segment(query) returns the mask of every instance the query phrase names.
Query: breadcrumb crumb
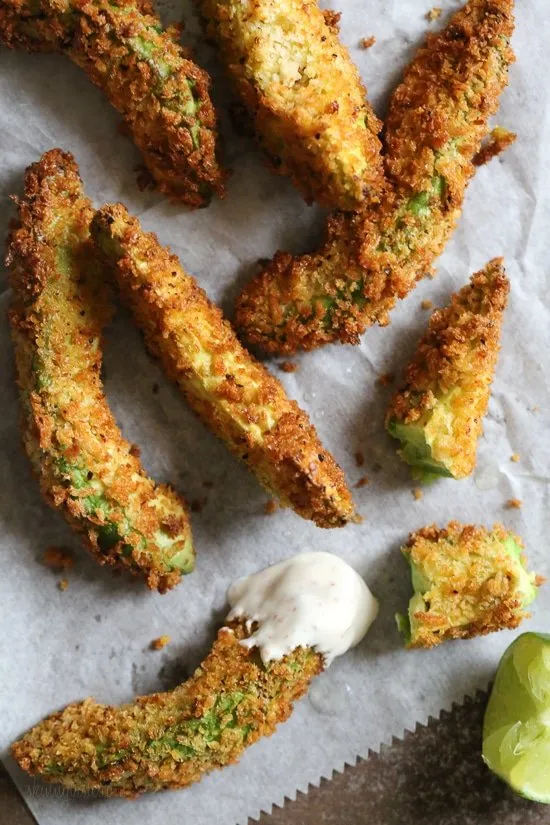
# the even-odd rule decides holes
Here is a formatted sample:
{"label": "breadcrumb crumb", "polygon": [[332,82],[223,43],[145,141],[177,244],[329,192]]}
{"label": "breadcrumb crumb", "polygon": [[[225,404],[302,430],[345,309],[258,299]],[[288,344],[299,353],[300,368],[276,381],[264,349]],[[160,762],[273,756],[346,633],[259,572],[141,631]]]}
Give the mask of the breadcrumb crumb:
{"label": "breadcrumb crumb", "polygon": [[510,460],[514,463],[519,463],[521,459],[521,458],[520,454],[516,453],[512,454],[512,455]]}
{"label": "breadcrumb crumb", "polygon": [[515,498],[507,500],[506,505],[507,509],[521,509],[523,504],[522,500]]}
{"label": "breadcrumb crumb", "polygon": [[351,521],[355,524],[359,524],[357,525],[364,523],[364,517],[360,514],[356,512],[352,518]]}
{"label": "breadcrumb crumb", "polygon": [[271,515],[275,513],[277,511],[278,507],[277,503],[274,499],[270,499],[272,500],[267,501],[264,507],[265,514],[267,515]]}
{"label": "breadcrumb crumb", "polygon": [[363,476],[356,482],[355,487],[357,488],[361,488],[369,484],[370,482],[368,476]]}
{"label": "breadcrumb crumb", "polygon": [[287,360],[282,362],[281,362],[279,366],[282,371],[286,373],[293,373],[298,371],[298,365],[293,362]]}
{"label": "breadcrumb crumb", "polygon": [[423,491],[419,488],[415,488],[412,490],[412,494],[415,500],[421,500],[423,497]]}
{"label": "breadcrumb crumb", "polygon": [[357,467],[360,467],[364,465],[365,460],[363,452],[361,450],[357,450],[354,454],[355,462]]}
{"label": "breadcrumb crumb", "polygon": [[377,383],[383,386],[388,386],[392,384],[395,378],[393,374],[388,373],[384,373],[379,376],[377,380]]}
{"label": "breadcrumb crumb", "polygon": [[50,546],[44,552],[42,558],[42,563],[48,568],[56,570],[71,570],[74,566],[74,558],[71,552],[60,547]]}
{"label": "breadcrumb crumb", "polygon": [[475,156],[473,160],[474,165],[478,167],[484,165],[504,151],[515,142],[517,137],[516,133],[510,131],[502,127],[497,126],[491,132],[489,137]]}
{"label": "breadcrumb crumb", "polygon": [[421,302],[421,308],[424,310],[429,310],[433,308],[433,303],[430,299],[426,299]]}
{"label": "breadcrumb crumb", "polygon": [[64,591],[68,588],[69,584],[68,579],[64,578],[59,581],[57,585],[59,590]]}
{"label": "breadcrumb crumb", "polygon": [[442,13],[442,7],[434,7],[428,11],[426,15],[426,19],[430,22],[433,22],[440,18]]}
{"label": "breadcrumb crumb", "polygon": [[161,635],[161,636],[151,641],[150,646],[150,650],[160,650],[167,646],[171,639],[170,635]]}
{"label": "breadcrumb crumb", "polygon": [[359,44],[360,48],[365,49],[365,50],[370,48],[376,43],[376,39],[374,36],[371,36],[360,39]]}

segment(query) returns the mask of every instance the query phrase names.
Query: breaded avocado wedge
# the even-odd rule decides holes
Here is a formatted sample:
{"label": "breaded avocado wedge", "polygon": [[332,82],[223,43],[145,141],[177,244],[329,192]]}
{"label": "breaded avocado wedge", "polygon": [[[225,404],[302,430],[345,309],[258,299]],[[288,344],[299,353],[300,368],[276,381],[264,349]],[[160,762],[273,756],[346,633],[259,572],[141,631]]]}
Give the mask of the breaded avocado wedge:
{"label": "breaded avocado wedge", "polygon": [[453,296],[449,307],[433,312],[426,335],[421,339],[415,354],[406,371],[405,384],[395,395],[386,416],[386,426],[389,433],[401,442],[399,454],[413,469],[413,475],[425,483],[443,475],[457,479],[469,476],[475,467],[478,439],[482,432],[482,422],[488,406],[491,385],[499,353],[502,318],[508,300],[509,284],[501,259],[496,259],[472,277],[470,284]]}
{"label": "breaded avocado wedge", "polygon": [[476,525],[463,525],[453,520],[446,528],[440,529],[433,525],[412,533],[402,551],[410,565],[414,593],[410,601],[407,615],[397,614],[396,619],[408,648],[434,647],[449,639],[468,638],[518,626],[528,614],[524,610],[535,598],[542,579],[527,571],[523,544],[520,538],[497,523],[491,530]]}
{"label": "breaded avocado wedge", "polygon": [[71,155],[54,148],[26,170],[24,195],[18,202],[18,218],[12,225],[8,243],[7,259],[13,292],[10,320],[21,403],[21,424],[23,443],[44,498],[82,537],[88,549],[100,564],[127,570],[144,578],[150,588],[163,593],[178,583],[183,574],[193,571],[195,557],[188,511],[184,500],[169,485],[155,484],[142,467],[137,448],[123,438],[105,398],[101,378],[102,356],[102,331],[111,314],[109,295],[90,243],[91,202],[84,195],[76,163]]}

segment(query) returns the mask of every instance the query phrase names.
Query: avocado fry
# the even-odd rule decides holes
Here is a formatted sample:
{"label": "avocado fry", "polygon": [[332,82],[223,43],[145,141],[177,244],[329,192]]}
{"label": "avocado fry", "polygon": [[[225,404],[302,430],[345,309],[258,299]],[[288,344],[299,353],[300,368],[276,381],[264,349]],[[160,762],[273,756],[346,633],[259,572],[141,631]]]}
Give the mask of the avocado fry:
{"label": "avocado fry", "polygon": [[270,353],[287,354],[337,341],[355,344],[368,325],[388,323],[388,311],[411,291],[419,279],[431,271],[434,262],[446,244],[460,215],[465,188],[475,171],[473,161],[489,131],[488,122],[507,83],[508,67],[514,58],[509,43],[513,28],[513,0],[470,0],[441,33],[430,35],[416,56],[392,98],[385,130],[385,168],[391,186],[379,204],[372,204],[351,215],[333,214],[328,220],[325,242],[317,253],[295,257],[280,251],[259,275],[250,282],[237,300],[236,324],[246,341]]}
{"label": "avocado fry", "polygon": [[111,314],[111,305],[90,245],[89,228],[93,213],[90,201],[84,196],[76,164],[71,155],[54,148],[26,171],[24,196],[18,203],[19,219],[11,228],[7,256],[14,295],[10,319],[21,399],[21,420],[24,446],[46,501],[81,535],[94,557],[101,563],[128,570],[143,577],[150,588],[165,592],[194,568],[194,553],[187,510],[184,501],[167,485],[156,485],[143,471],[136,448],[122,437],[104,396],[100,375],[102,359],[101,332]]}
{"label": "avocado fry", "polygon": [[353,503],[342,471],[322,445],[306,414],[287,397],[281,384],[241,346],[231,326],[189,275],[185,273],[177,258],[160,245],[155,235],[143,232],[137,219],[129,215],[124,205],[105,206],[97,212],[92,223],[92,232],[97,248],[103,252],[105,264],[111,267],[123,300],[127,303],[145,337],[146,344],[197,415],[256,475],[259,481],[285,506],[291,506],[297,513],[323,527],[343,526],[354,514]]}
{"label": "avocado fry", "polygon": [[209,76],[186,56],[177,40],[179,34],[176,29],[163,30],[160,20],[147,1],[122,0],[116,4],[101,0],[65,0],[61,4],[51,0],[0,0],[0,41],[9,48],[63,53],[84,70],[92,82],[103,90],[112,105],[123,116],[125,129],[141,152],[146,166],[158,189],[172,199],[193,208],[207,206],[213,194],[223,196],[226,174],[221,168],[217,156],[218,133],[216,116],[209,94]]}
{"label": "avocado fry", "polygon": [[105,706],[90,699],[69,706],[39,723],[12,746],[12,753],[21,768],[30,774],[78,791],[97,791],[104,795],[133,797],[143,792],[182,787],[197,781],[207,772],[237,761],[245,749],[262,737],[271,735],[278,724],[290,716],[294,702],[306,692],[312,678],[323,669],[322,655],[310,648],[299,647],[282,659],[264,664],[256,648],[250,649],[239,643],[250,635],[243,622],[234,621],[220,630],[210,653],[191,679],[171,692],[139,697],[133,703],[117,707]]}
{"label": "avocado fry", "polygon": [[315,201],[327,207],[347,210],[356,209],[366,200],[377,199],[383,186],[384,176],[378,135],[381,125],[369,104],[358,71],[338,36],[338,14],[320,9],[315,0],[290,1],[256,0],[252,3],[243,3],[238,0],[199,0],[199,7],[207,22],[207,33],[217,45],[236,92],[252,120],[260,144],[267,154],[273,171],[289,176],[308,202]]}
{"label": "avocado fry", "polygon": [[483,270],[472,276],[470,283],[453,296],[449,305],[431,316],[427,333],[422,339],[406,371],[405,385],[394,395],[386,416],[386,426],[390,434],[401,441],[400,455],[413,469],[413,476],[426,483],[440,476],[463,479],[473,472],[476,463],[477,443],[483,428],[483,419],[489,402],[491,385],[499,353],[501,325],[508,298],[509,284],[501,259],[494,259]]}
{"label": "avocado fry", "polygon": [[543,579],[527,571],[523,544],[520,538],[499,524],[495,524],[492,529],[452,521],[443,530],[431,525],[411,534],[402,552],[410,564],[414,594],[410,601],[407,616],[398,614],[396,618],[407,648],[434,647],[449,639],[468,638],[518,626],[529,615],[524,609],[536,598],[537,590]]}

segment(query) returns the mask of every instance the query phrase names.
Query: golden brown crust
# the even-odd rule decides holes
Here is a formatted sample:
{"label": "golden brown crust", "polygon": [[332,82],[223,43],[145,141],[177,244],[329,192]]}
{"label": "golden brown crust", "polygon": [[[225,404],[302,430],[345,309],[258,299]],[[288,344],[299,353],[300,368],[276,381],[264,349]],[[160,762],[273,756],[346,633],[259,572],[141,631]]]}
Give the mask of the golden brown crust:
{"label": "golden brown crust", "polygon": [[103,90],[111,103],[124,118],[124,128],[141,151],[146,165],[158,188],[172,199],[193,208],[207,205],[213,193],[223,198],[226,173],[221,169],[217,155],[217,119],[209,94],[210,76],[185,56],[172,30],[163,31],[158,16],[154,15],[148,3],[137,4],[128,0],[114,5],[102,0],[65,0],[60,4],[55,0],[39,0],[33,5],[27,0],[3,0],[0,4],[0,40],[9,47],[31,51],[55,51],[65,53],[84,70],[92,82]]}
{"label": "golden brown crust", "polygon": [[237,0],[199,0],[200,8],[208,23],[207,32],[218,45],[237,94],[252,118],[259,141],[269,158],[272,171],[289,176],[307,201],[316,201],[331,208],[354,209],[366,200],[377,199],[383,185],[383,171],[378,134],[381,125],[369,104],[357,70],[338,38],[338,13],[319,10],[316,0],[256,0],[244,4]]}
{"label": "golden brown crust", "polygon": [[144,233],[136,219],[130,216],[122,204],[101,208],[94,219],[92,230],[98,246],[104,250],[107,262],[112,265],[123,298],[129,305],[151,351],[160,361],[168,377],[177,384],[190,406],[207,426],[254,472],[262,484],[284,504],[322,527],[342,526],[353,516],[353,503],[342,471],[321,444],[314,427],[296,403],[288,399],[281,384],[240,345],[232,328],[191,277],[184,272],[177,258],[160,245],[155,235]]}
{"label": "golden brown crust", "polygon": [[404,383],[392,399],[386,415],[386,424],[397,421],[406,424],[418,424],[426,428],[431,427],[433,414],[441,403],[445,408],[444,426],[438,434],[434,425],[430,441],[432,458],[446,466],[455,478],[464,478],[472,472],[475,466],[478,440],[483,430],[483,420],[489,402],[491,385],[499,354],[502,317],[507,304],[510,285],[503,266],[503,259],[499,258],[491,261],[484,269],[472,276],[470,283],[452,296],[449,306],[432,313],[427,332],[421,339],[414,355],[406,370]]}
{"label": "golden brown crust", "polygon": [[[283,659],[264,667],[255,650],[250,650],[238,643],[249,635],[242,624],[236,622],[220,630],[211,652],[192,678],[170,693],[140,697],[132,704],[116,708],[98,704],[91,699],[69,706],[40,723],[12,746],[12,753],[21,768],[32,775],[81,791],[96,790],[105,795],[133,797],[141,792],[184,787],[201,779],[205,773],[237,761],[247,747],[262,737],[272,735],[277,725],[290,716],[294,702],[306,692],[312,678],[322,670],[322,657],[311,650],[299,648]],[[224,702],[229,709],[224,713],[219,709]]]}
{"label": "golden brown crust", "polygon": [[[149,587],[163,592],[179,582],[182,570],[171,567],[170,558],[187,548],[188,570],[193,558],[189,521],[184,501],[168,485],[156,485],[146,475],[132,445],[124,439],[106,402],[100,376],[102,357],[101,332],[112,311],[103,282],[98,276],[89,246],[89,227],[93,212],[90,201],[83,195],[78,169],[72,156],[57,149],[49,151],[26,171],[25,195],[18,203],[19,218],[10,231],[7,256],[15,296],[10,315],[18,382],[21,392],[23,442],[45,499],[82,535],[87,546],[99,563],[126,569],[145,578]],[[164,548],[158,545],[156,536],[162,533],[165,540]]]}
{"label": "golden brown crust", "polygon": [[460,213],[465,188],[474,171],[473,161],[488,130],[488,121],[507,82],[507,68],[514,58],[508,42],[513,29],[513,0],[471,0],[441,33],[429,36],[425,46],[420,49],[393,96],[385,129],[385,165],[390,185],[380,202],[349,216],[334,214],[328,221],[325,242],[317,252],[296,257],[280,252],[245,289],[237,299],[236,324],[246,340],[270,353],[289,354],[299,349],[312,349],[332,341],[356,344],[368,325],[388,323],[388,313],[399,299],[405,297],[422,277],[429,273],[453,230]]}
{"label": "golden brown crust", "polygon": [[413,613],[416,624],[410,647],[433,647],[449,639],[465,639],[505,629],[515,629],[528,614],[522,609],[522,595],[518,587],[517,564],[504,543],[510,538],[520,549],[524,546],[520,537],[496,523],[492,529],[452,521],[444,528],[440,529],[433,524],[410,534],[403,553],[423,576],[432,583],[423,595],[427,609]]}

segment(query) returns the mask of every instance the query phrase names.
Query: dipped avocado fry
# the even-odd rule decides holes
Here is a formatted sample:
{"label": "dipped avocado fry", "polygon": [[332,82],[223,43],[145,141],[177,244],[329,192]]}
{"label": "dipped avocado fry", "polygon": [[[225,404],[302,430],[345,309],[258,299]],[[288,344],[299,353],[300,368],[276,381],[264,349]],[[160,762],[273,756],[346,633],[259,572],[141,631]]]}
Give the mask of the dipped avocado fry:
{"label": "dipped avocado fry", "polygon": [[100,377],[102,359],[101,332],[110,315],[111,307],[90,246],[89,227],[93,212],[90,202],[83,194],[78,169],[72,156],[57,149],[49,151],[26,171],[24,197],[18,202],[19,216],[10,233],[7,257],[14,294],[10,317],[21,400],[23,443],[45,498],[84,539],[89,550],[100,563],[127,570],[143,577],[150,588],[163,592],[178,583],[182,574],[194,569],[194,553],[188,516],[184,501],[167,485],[157,485],[145,475],[135,448],[123,438],[108,407]]}
{"label": "dipped avocado fry", "polygon": [[306,692],[311,679],[322,670],[322,657],[309,648],[298,648],[282,660],[264,665],[258,655],[240,644],[248,635],[243,622],[235,622],[221,629],[209,655],[190,680],[172,692],[141,697],[131,704],[115,707],[99,704],[90,699],[69,706],[40,723],[13,745],[12,754],[22,769],[33,775],[78,791],[96,790],[105,795],[133,797],[139,793],[186,786],[199,780],[205,773],[236,761],[247,747],[263,736],[271,735],[278,723],[285,721],[292,711],[292,703]]}
{"label": "dipped avocado fry", "polygon": [[483,431],[483,419],[489,402],[491,385],[499,353],[502,321],[508,298],[509,282],[504,270],[502,259],[495,259],[472,277],[470,283],[453,296],[449,306],[432,314],[427,333],[421,340],[414,356],[406,371],[405,385],[394,395],[386,416],[386,426],[390,434],[401,441],[400,455],[412,468],[414,477],[427,482],[441,476],[461,479],[471,474],[475,467],[478,440]]}
{"label": "dipped avocado fry", "polygon": [[385,134],[385,167],[391,187],[379,205],[370,205],[352,215],[334,214],[328,219],[326,241],[318,252],[297,257],[280,252],[246,288],[237,300],[236,323],[245,340],[271,353],[291,353],[301,349],[312,349],[329,342],[358,343],[360,334],[371,324],[388,324],[388,311],[414,288],[417,281],[430,271],[449,238],[460,215],[465,189],[475,170],[473,161],[489,131],[488,120],[497,109],[499,97],[507,84],[508,68],[514,57],[509,42],[513,29],[513,0],[470,0],[441,33],[428,36],[391,99]]}
{"label": "dipped avocado fry", "polygon": [[113,106],[123,116],[125,129],[141,152],[146,166],[158,189],[174,200],[193,208],[207,206],[213,194],[223,196],[225,175],[217,158],[218,137],[216,116],[209,94],[209,76],[186,56],[177,41],[177,31],[164,31],[159,18],[154,14],[148,1],[141,3],[124,0],[116,4],[98,0],[0,0],[0,41],[11,48],[63,53],[83,69],[94,84],[102,89]]}
{"label": "dipped avocado fry", "polygon": [[131,216],[121,204],[102,208],[96,213],[92,225],[92,233],[107,265],[111,266],[123,299],[129,306],[152,354],[157,357],[169,378],[176,383],[189,405],[202,420],[256,475],[261,483],[285,505],[322,527],[342,526],[354,516],[353,502],[342,471],[322,445],[306,414],[287,397],[281,384],[241,346],[232,328],[191,277],[184,272],[177,258],[160,245],[155,235],[143,232],[137,219]]}
{"label": "dipped avocado fry", "polygon": [[265,0],[243,3],[238,0],[199,0],[199,7],[207,22],[207,33],[217,44],[236,91],[252,119],[260,143],[270,159],[273,171],[289,176],[307,201],[315,201],[327,207],[349,210],[358,208],[362,202],[378,198],[384,181],[378,134],[382,126],[366,100],[366,91],[345,47],[339,41],[337,24],[339,15],[319,9],[316,0],[285,1]]}
{"label": "dipped avocado fry", "polygon": [[146,791],[183,787],[199,780],[205,773],[238,760],[245,749],[263,736],[268,736],[291,714],[293,702],[306,692],[312,678],[362,640],[376,616],[379,605],[360,576],[343,560],[328,553],[311,552],[298,555],[236,582],[227,592],[231,610],[210,653],[191,679],[171,692],[141,697],[123,707],[107,707],[90,699],[70,706],[39,723],[12,746],[12,753],[23,770],[71,789],[130,797]]}
{"label": "dipped avocado fry", "polygon": [[398,626],[404,634],[406,646],[410,648],[433,647],[449,639],[468,638],[518,626],[529,615],[524,609],[536,598],[537,590],[543,579],[527,571],[523,543],[519,537],[497,523],[490,529],[452,521],[442,530],[433,525],[411,534],[402,552],[410,563],[414,593],[410,601],[407,616],[397,615]]}

